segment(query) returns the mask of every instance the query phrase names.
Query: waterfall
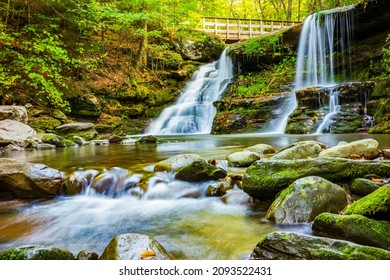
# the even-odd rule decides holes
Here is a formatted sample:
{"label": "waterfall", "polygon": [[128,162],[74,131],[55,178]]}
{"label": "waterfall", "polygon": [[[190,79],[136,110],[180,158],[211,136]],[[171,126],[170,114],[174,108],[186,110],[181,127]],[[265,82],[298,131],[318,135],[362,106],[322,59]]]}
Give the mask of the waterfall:
{"label": "waterfall", "polygon": [[231,58],[227,54],[226,48],[221,55],[218,61],[201,66],[194,74],[191,80],[183,90],[180,96],[174,105],[170,106],[164,110],[158,118],[153,122],[147,130],[148,134],[160,135],[181,134],[207,134],[211,132],[213,120],[217,109],[213,106],[213,102],[220,98],[233,76],[233,66]]}
{"label": "waterfall", "polygon": [[[353,15],[351,12],[353,6],[348,6],[341,9],[335,9],[310,15],[305,21],[301,32],[297,57],[295,84],[295,91],[303,88],[312,86],[331,87],[336,83],[336,74],[335,69],[341,66],[348,65],[347,69],[343,69],[344,71],[342,79],[347,80],[350,75],[351,63],[350,54],[350,47],[352,40],[352,35]],[[315,133],[321,133],[329,128],[332,123],[332,117],[338,113],[340,108],[338,104],[338,93],[330,88],[329,97],[329,108],[322,122]],[[336,57],[335,52],[339,53],[342,57]],[[347,55],[343,54],[346,49]]]}

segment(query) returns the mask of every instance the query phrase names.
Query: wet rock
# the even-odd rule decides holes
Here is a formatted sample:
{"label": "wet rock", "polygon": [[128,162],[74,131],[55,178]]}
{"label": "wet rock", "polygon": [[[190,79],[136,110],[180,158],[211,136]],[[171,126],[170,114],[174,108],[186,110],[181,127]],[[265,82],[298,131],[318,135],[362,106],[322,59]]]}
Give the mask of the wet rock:
{"label": "wet rock", "polygon": [[117,167],[115,167],[104,171],[100,174],[98,176],[94,177],[90,187],[92,189],[96,192],[106,195],[112,196],[116,196],[123,193],[136,186],[139,182],[141,178],[141,174],[130,174],[129,170]]}
{"label": "wet rock", "polygon": [[75,195],[79,194],[84,191],[90,183],[87,178],[85,172],[81,171],[76,171],[73,173],[68,175],[64,186],[64,193],[68,195]]}
{"label": "wet rock", "polygon": [[378,157],[380,152],[379,147],[379,143],[374,139],[363,139],[346,144],[334,146],[321,152],[319,155],[321,157],[331,157],[348,158],[353,154],[362,156],[367,159],[372,159]]}
{"label": "wet rock", "polygon": [[385,220],[390,221],[390,184],[385,185],[379,188],[373,192],[354,202],[348,206],[344,213],[345,215],[357,214],[376,219],[380,220],[381,219]]}
{"label": "wet rock", "polygon": [[57,147],[65,147],[67,146],[64,140],[64,138],[55,134],[49,133],[45,133],[47,134],[42,134],[36,135],[43,141],[41,142],[53,145],[54,145]]}
{"label": "wet rock", "polygon": [[228,155],[226,159],[227,159],[229,166],[240,167],[246,167],[251,165],[255,161],[260,159],[259,153],[247,151],[243,151],[241,152],[236,152],[229,155]]}
{"label": "wet rock", "polygon": [[379,248],[359,245],[351,242],[340,240],[313,236],[304,234],[289,232],[274,232],[269,234],[258,243],[255,248],[249,259],[262,260],[347,260],[390,260],[390,252]]}
{"label": "wet rock", "polygon": [[94,123],[88,123],[76,122],[74,123],[70,123],[61,125],[55,128],[55,130],[57,134],[66,138],[73,138],[73,136],[78,136],[82,137],[86,140],[90,140],[94,139],[97,135],[97,133],[94,127]]}
{"label": "wet rock", "polygon": [[246,171],[243,178],[242,189],[253,197],[261,199],[273,199],[278,192],[286,188],[293,182],[298,179],[309,176],[318,176],[335,183],[340,182],[348,182],[353,179],[363,177],[368,174],[375,174],[379,176],[388,176],[390,173],[390,161],[360,161],[337,158],[316,158],[314,159],[280,160],[259,160],[252,164]]}
{"label": "wet rock", "polygon": [[327,213],[323,213],[316,217],[312,226],[313,232],[314,235],[346,240],[354,242],[359,244],[381,248],[390,251],[390,222],[373,220],[361,215],[342,215]]}
{"label": "wet rock", "polygon": [[225,178],[227,175],[227,171],[223,169],[219,168],[204,161],[195,161],[179,169],[175,175],[176,179],[189,182],[198,182],[210,180],[216,180]]}
{"label": "wet rock", "polygon": [[253,146],[252,146],[245,149],[244,151],[248,151],[258,153],[260,157],[263,155],[267,155],[276,153],[276,150],[271,146],[267,144],[258,144]]}
{"label": "wet rock", "polygon": [[141,260],[144,252],[150,251],[154,253],[150,255],[152,260],[167,260],[171,259],[171,258],[164,248],[153,238],[146,235],[139,234],[133,233],[128,233],[119,235],[113,238],[107,246],[102,254],[99,259],[102,260]]}
{"label": "wet rock", "polygon": [[227,190],[226,194],[221,197],[221,201],[226,204],[237,205],[247,205],[253,203],[253,199],[246,193],[243,191],[239,189],[229,189],[231,190]]}
{"label": "wet rock", "polygon": [[390,149],[382,149],[382,151],[384,159],[390,159]]}
{"label": "wet rock", "polygon": [[74,260],[75,258],[72,253],[64,249],[52,246],[40,245],[35,245],[33,246],[22,246],[8,249],[0,253],[0,260]]}
{"label": "wet rock", "polygon": [[56,146],[51,144],[43,143],[41,144],[37,144],[36,147],[37,150],[51,150],[56,148]]}
{"label": "wet rock", "polygon": [[12,159],[2,158],[0,161],[0,189],[8,191],[19,197],[51,197],[59,195],[62,191],[63,179],[61,172],[42,164],[35,164]]}
{"label": "wet rock", "polygon": [[110,144],[109,140],[102,139],[104,140],[94,140],[90,141],[90,145],[101,146],[105,146]]}
{"label": "wet rock", "polygon": [[371,179],[357,178],[353,180],[352,181],[349,187],[352,193],[361,196],[365,196],[371,193],[376,190],[384,184],[382,183],[373,182]]}
{"label": "wet rock", "polygon": [[0,122],[1,120],[5,120],[7,119],[12,120],[26,124],[27,124],[28,118],[27,109],[23,106],[0,106]]}
{"label": "wet rock", "polygon": [[73,140],[74,143],[79,145],[80,146],[88,145],[90,142],[87,141],[83,138],[79,136],[75,136],[74,135]]}
{"label": "wet rock", "polygon": [[266,214],[265,218],[278,223],[305,223],[313,221],[315,217],[321,213],[326,212],[337,213],[345,208],[348,203],[347,194],[345,190],[339,186],[325,179],[315,176],[311,176],[299,179],[293,183],[287,188],[282,191],[271,205]]}
{"label": "wet rock", "polygon": [[20,143],[25,141],[30,137],[35,135],[36,134],[35,130],[31,127],[21,122],[20,122],[13,120],[5,119],[7,120],[1,120],[0,123],[0,145],[3,146],[10,144],[16,143]]}
{"label": "wet rock", "polygon": [[177,155],[167,159],[159,162],[155,164],[154,169],[155,173],[157,171],[161,171],[174,172],[183,167],[195,161],[206,161],[199,156],[194,154],[183,154],[181,155]]}
{"label": "wet rock", "polygon": [[155,136],[151,135],[146,135],[148,136],[143,136],[137,139],[136,142],[137,143],[143,144],[148,143],[157,143],[158,140]]}
{"label": "wet rock", "polygon": [[93,252],[84,251],[84,250],[79,252],[76,258],[78,260],[98,260],[99,257],[97,253]]}
{"label": "wet rock", "polygon": [[209,185],[207,189],[206,196],[220,196],[225,195],[227,191],[234,188],[234,184],[233,180],[229,177],[226,177],[226,178],[220,181]]}
{"label": "wet rock", "polygon": [[324,145],[318,142],[314,141],[303,141],[295,143],[294,144],[280,151],[270,158],[271,159],[303,159],[317,157],[322,150],[323,147],[325,147]]}

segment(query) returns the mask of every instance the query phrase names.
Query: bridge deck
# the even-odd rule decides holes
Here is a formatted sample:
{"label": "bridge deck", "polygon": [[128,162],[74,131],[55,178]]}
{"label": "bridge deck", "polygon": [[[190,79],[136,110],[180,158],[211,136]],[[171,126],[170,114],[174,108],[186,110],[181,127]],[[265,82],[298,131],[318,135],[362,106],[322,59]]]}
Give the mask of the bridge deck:
{"label": "bridge deck", "polygon": [[224,40],[229,41],[236,41],[250,38],[268,34],[272,33],[276,31],[286,29],[299,24],[302,22],[292,21],[270,20],[247,19],[239,18],[206,17],[203,17],[203,31],[210,34],[214,34],[220,37]]}

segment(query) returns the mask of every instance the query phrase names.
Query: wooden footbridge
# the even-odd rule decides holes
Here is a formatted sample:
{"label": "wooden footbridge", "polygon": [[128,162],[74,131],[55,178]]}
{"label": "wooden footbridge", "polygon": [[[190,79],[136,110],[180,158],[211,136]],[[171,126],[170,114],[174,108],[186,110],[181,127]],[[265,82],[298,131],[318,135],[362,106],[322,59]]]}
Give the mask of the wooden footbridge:
{"label": "wooden footbridge", "polygon": [[292,27],[301,23],[297,21],[269,20],[252,19],[236,18],[214,17],[203,17],[203,32],[210,34],[214,34],[218,36],[222,39],[226,41],[237,41],[250,38],[269,34],[274,32]]}

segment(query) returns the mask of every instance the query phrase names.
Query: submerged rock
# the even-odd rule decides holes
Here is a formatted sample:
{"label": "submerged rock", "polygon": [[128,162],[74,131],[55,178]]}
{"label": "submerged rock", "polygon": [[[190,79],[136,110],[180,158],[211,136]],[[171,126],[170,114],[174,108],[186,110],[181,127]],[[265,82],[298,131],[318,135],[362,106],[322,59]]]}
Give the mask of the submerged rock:
{"label": "submerged rock", "polygon": [[379,188],[375,191],[349,205],[343,213],[347,215],[354,214],[358,214],[377,219],[382,219],[390,221],[390,184],[385,185]]}
{"label": "submerged rock", "polygon": [[333,238],[342,239],[354,242],[359,244],[381,248],[390,251],[390,222],[386,221],[377,221],[361,215],[340,215],[328,213],[323,213],[316,217],[312,226],[313,234]]}
{"label": "submerged rock", "polygon": [[230,189],[232,190],[227,190],[226,194],[221,197],[221,201],[226,204],[239,205],[245,205],[253,203],[253,198],[243,191],[239,189]]}
{"label": "submerged rock", "polygon": [[225,178],[228,174],[226,170],[217,167],[204,161],[195,161],[183,167],[178,170],[175,176],[176,179],[189,182],[198,182],[210,180],[216,180]]}
{"label": "submerged rock", "polygon": [[228,164],[231,166],[238,167],[246,167],[251,165],[255,161],[260,159],[260,155],[258,153],[249,151],[243,151],[239,152],[236,152],[229,155],[227,157]]}
{"label": "submerged rock", "polygon": [[143,136],[137,139],[135,143],[142,143],[140,144],[149,143],[157,143],[158,139],[155,136],[151,135],[146,135],[148,136]]}
{"label": "submerged rock", "polygon": [[331,157],[348,158],[352,155],[358,155],[364,158],[368,159],[372,159],[378,157],[380,153],[379,144],[376,140],[372,139],[364,139],[345,144],[338,145],[330,148],[323,151],[318,155],[321,157]]}
{"label": "submerged rock", "polygon": [[153,238],[146,235],[139,234],[135,233],[128,233],[119,235],[113,238],[107,246],[102,254],[99,259],[102,260],[142,260],[145,252],[154,252],[149,254],[150,259],[157,260],[167,260],[171,259],[171,258],[164,248]]}
{"label": "submerged rock", "polygon": [[336,158],[316,158],[314,159],[280,160],[259,160],[252,164],[246,171],[243,178],[242,189],[251,196],[262,199],[273,199],[278,192],[284,189],[297,179],[309,176],[317,176],[322,177],[334,183],[341,182],[347,182],[353,179],[361,177],[370,174],[375,174],[379,176],[388,176],[390,173],[390,161],[360,161]]}
{"label": "submerged rock", "polygon": [[0,189],[8,191],[19,197],[51,197],[59,195],[62,191],[63,179],[61,172],[42,164],[35,164],[12,159],[2,158],[0,161]]}
{"label": "submerged rock", "polygon": [[159,162],[155,164],[154,168],[154,172],[159,171],[175,172],[179,169],[195,161],[202,161],[206,162],[203,158],[195,154],[183,154],[181,155],[177,155],[167,159]]}
{"label": "submerged rock", "polygon": [[379,248],[359,245],[351,242],[340,240],[313,236],[304,234],[289,232],[273,232],[264,237],[256,246],[249,259],[264,260],[343,260],[390,260],[390,252]]}
{"label": "submerged rock", "polygon": [[0,260],[74,260],[75,258],[72,253],[64,249],[52,246],[40,245],[34,245],[32,246],[22,246],[8,249],[0,253]]}
{"label": "submerged rock", "polygon": [[207,189],[206,196],[221,196],[225,195],[227,191],[234,188],[234,183],[232,179],[233,178],[227,177],[226,178],[220,181],[209,185]]}
{"label": "submerged rock", "polygon": [[287,188],[283,190],[271,205],[266,214],[265,218],[278,223],[296,223],[309,222],[313,221],[315,217],[321,213],[326,212],[337,213],[345,208],[348,202],[347,197],[348,196],[345,190],[339,186],[323,178],[315,176],[302,178],[297,180]]}

